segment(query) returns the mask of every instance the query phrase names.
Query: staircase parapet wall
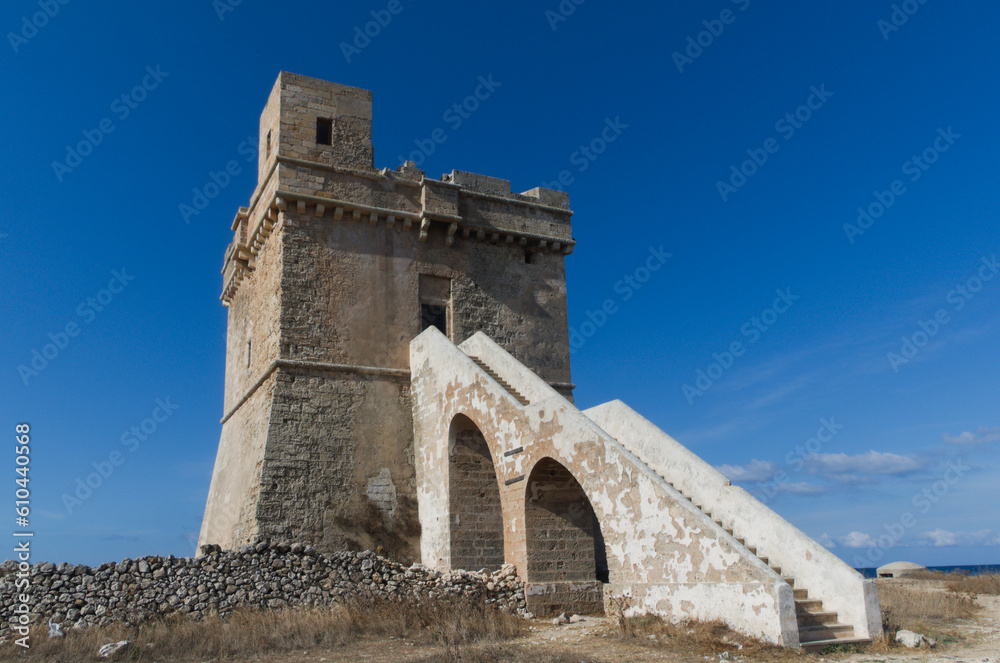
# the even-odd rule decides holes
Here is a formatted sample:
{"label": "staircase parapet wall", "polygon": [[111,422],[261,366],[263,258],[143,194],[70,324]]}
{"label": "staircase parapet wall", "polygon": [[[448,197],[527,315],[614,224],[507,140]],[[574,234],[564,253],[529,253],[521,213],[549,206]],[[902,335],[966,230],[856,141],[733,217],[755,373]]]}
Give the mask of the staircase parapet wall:
{"label": "staircase parapet wall", "polygon": [[835,555],[741,488],[732,485],[728,478],[622,402],[612,401],[583,412],[643,462],[695,502],[719,518],[757,550],[757,554],[767,558],[781,568],[783,576],[794,576],[797,587],[809,588],[811,599],[821,599],[825,609],[837,612],[841,623],[852,625],[858,638],[874,638],[882,632],[881,613],[874,581],[866,579]]}
{"label": "staircase parapet wall", "polygon": [[[449,423],[458,413],[472,418],[487,440],[495,464],[505,518],[505,555],[529,585],[535,586],[533,579],[525,576],[526,545],[525,502],[530,496],[530,481],[522,482],[539,462],[549,457],[567,468],[580,483],[597,516],[606,546],[611,582],[604,586],[604,597],[628,595],[633,612],[724,620],[739,631],[786,646],[799,645],[792,589],[777,574],[543,380],[523,366],[485,335],[477,334],[457,348],[432,327],[411,341],[411,367],[418,491],[424,565],[442,569],[449,568],[448,532],[454,517],[449,514],[447,434]],[[478,357],[489,369],[530,401],[525,407],[468,356]]]}
{"label": "staircase parapet wall", "polygon": [[507,382],[532,404],[552,398],[556,398],[567,406],[573,407],[571,402],[506,351],[483,332],[478,332],[458,346],[465,354],[480,358],[501,378]]}
{"label": "staircase parapet wall", "polygon": [[[798,628],[792,588],[786,583],[779,580],[772,583],[749,584],[741,585],[721,583],[654,583],[648,584],[626,583],[615,588],[618,595],[630,598],[625,611],[625,616],[636,616],[646,614],[676,614],[685,612],[681,605],[692,606],[685,611],[688,618],[705,621],[717,620],[720,612],[743,603],[746,594],[751,593],[768,596],[774,605],[780,606],[776,616],[780,624],[781,638],[772,640],[785,647],[799,647]],[[758,620],[757,616],[741,611],[737,614],[728,613],[724,621],[733,629],[744,633],[751,632]]]}

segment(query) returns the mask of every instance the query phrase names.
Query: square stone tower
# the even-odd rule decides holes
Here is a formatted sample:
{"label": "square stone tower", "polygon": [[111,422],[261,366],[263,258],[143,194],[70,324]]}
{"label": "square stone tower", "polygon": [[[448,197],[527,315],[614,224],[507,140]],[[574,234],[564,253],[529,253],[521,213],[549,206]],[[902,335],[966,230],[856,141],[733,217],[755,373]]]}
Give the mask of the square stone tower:
{"label": "square stone tower", "polygon": [[567,194],[543,188],[512,194],[508,180],[458,171],[431,180],[410,161],[393,170],[374,168],[371,91],[281,72],[260,118],[258,183],[247,207],[240,207],[233,221],[234,239],[225,252],[222,301],[228,308],[227,358],[222,432],[199,542],[233,548],[260,536],[311,542],[323,551],[372,548],[411,562],[419,558],[408,343],[427,326],[437,326],[456,344],[481,330],[566,396],[571,394],[564,256],[573,249]]}

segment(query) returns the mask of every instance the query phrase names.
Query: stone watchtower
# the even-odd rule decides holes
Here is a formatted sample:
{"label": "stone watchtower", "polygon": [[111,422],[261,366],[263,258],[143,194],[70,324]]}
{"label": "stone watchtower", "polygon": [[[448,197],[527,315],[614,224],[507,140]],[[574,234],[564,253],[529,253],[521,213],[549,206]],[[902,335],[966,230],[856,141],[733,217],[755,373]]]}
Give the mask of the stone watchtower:
{"label": "stone watchtower", "polygon": [[199,543],[236,547],[258,536],[308,541],[324,551],[371,547],[415,562],[419,555],[409,356],[409,341],[431,325],[457,344],[481,330],[566,397],[571,393],[564,257],[573,249],[567,194],[542,188],[512,194],[509,181],[460,171],[431,180],[410,161],[394,170],[375,170],[371,137],[372,95],[369,91],[281,72],[260,118],[258,183],[247,207],[240,207],[231,225],[235,235],[225,254],[222,301],[229,308],[223,427]]}

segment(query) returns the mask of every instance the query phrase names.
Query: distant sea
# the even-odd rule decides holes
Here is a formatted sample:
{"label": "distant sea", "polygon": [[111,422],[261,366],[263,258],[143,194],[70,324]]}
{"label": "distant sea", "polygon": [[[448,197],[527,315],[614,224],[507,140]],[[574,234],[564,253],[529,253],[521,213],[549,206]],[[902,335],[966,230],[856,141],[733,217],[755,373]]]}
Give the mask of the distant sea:
{"label": "distant sea", "polygon": [[[992,565],[945,566],[937,566],[927,567],[931,571],[939,571],[947,574],[954,572],[970,575],[978,575],[984,573],[1000,573],[1000,564],[994,564]],[[877,576],[876,571],[877,566],[872,568],[856,568],[865,578],[874,578]]]}

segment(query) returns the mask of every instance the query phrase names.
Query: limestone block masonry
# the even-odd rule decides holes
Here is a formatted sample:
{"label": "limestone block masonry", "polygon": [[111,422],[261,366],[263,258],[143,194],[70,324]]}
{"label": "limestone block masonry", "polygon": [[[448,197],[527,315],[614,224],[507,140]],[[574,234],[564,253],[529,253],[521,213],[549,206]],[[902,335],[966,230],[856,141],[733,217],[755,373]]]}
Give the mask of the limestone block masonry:
{"label": "limestone block masonry", "polygon": [[240,207],[232,221],[233,241],[225,251],[222,300],[228,309],[224,412],[220,442],[199,543],[235,548],[259,536],[313,542],[320,551],[375,549],[402,561],[414,561],[419,554],[408,343],[429,324],[440,325],[455,343],[483,330],[569,398],[571,394],[564,258],[574,247],[567,194],[542,188],[512,194],[509,181],[455,170],[435,180],[409,162],[394,169],[375,170],[372,140],[372,92],[284,72],[279,74],[260,119],[258,183],[247,207]]}

